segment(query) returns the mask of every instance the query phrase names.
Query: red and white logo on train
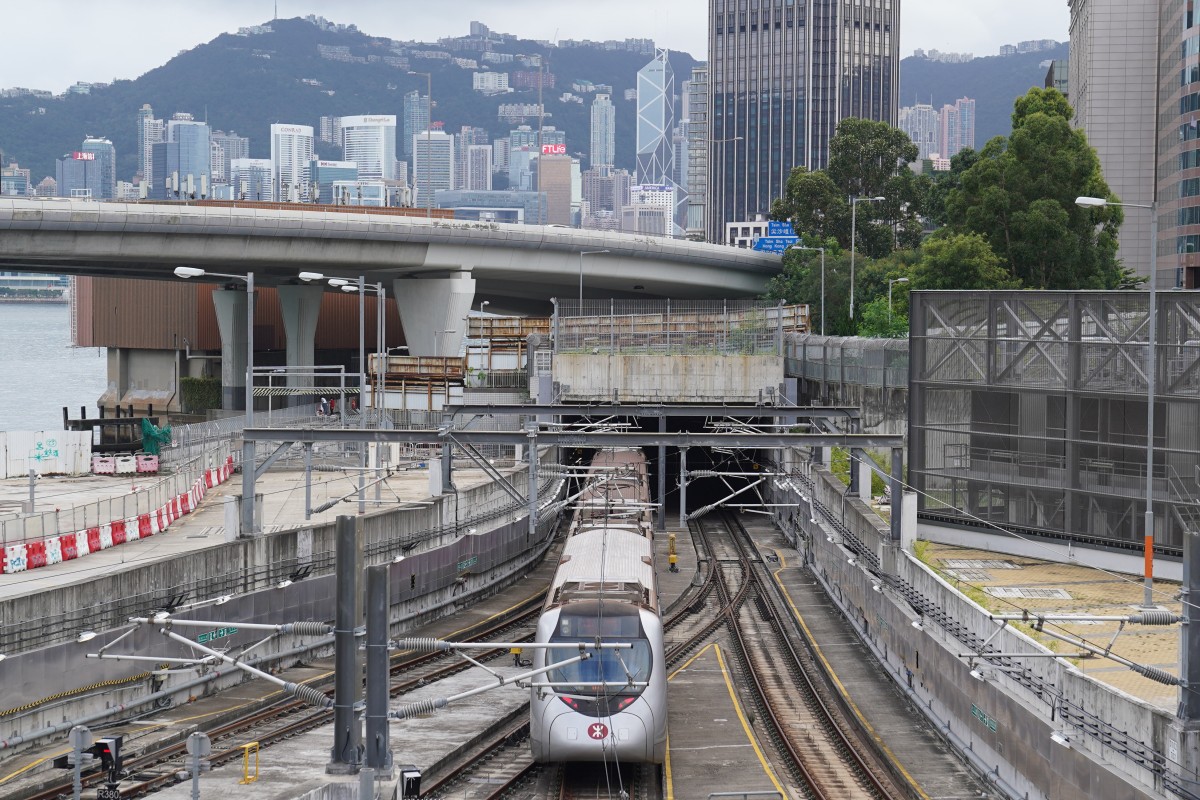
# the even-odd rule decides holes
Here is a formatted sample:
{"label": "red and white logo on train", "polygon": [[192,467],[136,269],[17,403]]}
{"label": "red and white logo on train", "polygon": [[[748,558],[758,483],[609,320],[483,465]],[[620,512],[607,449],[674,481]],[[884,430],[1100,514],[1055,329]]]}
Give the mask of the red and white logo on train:
{"label": "red and white logo on train", "polygon": [[609,731],[606,725],[598,722],[593,724],[588,727],[588,733],[589,737],[595,740],[602,740],[608,737]]}

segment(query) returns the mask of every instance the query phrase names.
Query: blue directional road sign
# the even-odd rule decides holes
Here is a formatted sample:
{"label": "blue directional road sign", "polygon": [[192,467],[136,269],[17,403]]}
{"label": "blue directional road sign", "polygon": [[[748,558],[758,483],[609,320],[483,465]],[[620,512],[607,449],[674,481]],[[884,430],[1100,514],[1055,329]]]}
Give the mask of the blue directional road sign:
{"label": "blue directional road sign", "polygon": [[753,244],[752,249],[756,251],[765,252],[783,253],[792,245],[798,243],[799,239],[796,235],[774,235],[757,238]]}

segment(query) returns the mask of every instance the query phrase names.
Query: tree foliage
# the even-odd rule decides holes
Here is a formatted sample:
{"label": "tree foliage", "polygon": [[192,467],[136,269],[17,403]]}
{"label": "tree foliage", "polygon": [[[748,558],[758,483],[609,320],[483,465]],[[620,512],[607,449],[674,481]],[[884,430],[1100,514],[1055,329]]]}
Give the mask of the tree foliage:
{"label": "tree foliage", "polygon": [[1041,289],[1091,289],[1114,288],[1122,282],[1122,272],[1116,258],[1117,233],[1122,217],[1119,208],[1082,209],[1075,204],[1076,196],[1110,197],[1110,191],[1102,176],[1099,161],[1083,132],[1070,126],[1071,108],[1058,90],[1034,88],[1014,104],[1012,135],[1007,139],[999,136],[989,141],[945,197],[946,218],[956,231],[982,234],[1009,273],[1025,287]]}
{"label": "tree foliage", "polygon": [[958,234],[944,229],[928,236],[921,249],[920,258],[912,272],[913,288],[927,290],[977,290],[1017,288],[1019,284],[1007,271],[984,237],[977,233]]}
{"label": "tree foliage", "polygon": [[[921,228],[918,215],[923,196],[921,183],[906,165],[918,156],[918,149],[903,132],[885,123],[856,118],[847,118],[841,122],[830,144],[829,167],[825,170],[811,171],[799,166],[790,175],[783,198],[777,200],[772,209],[772,219],[791,220],[797,232],[825,238],[833,236],[844,249],[850,249],[852,228],[855,234],[857,254],[881,258],[897,247],[911,247],[920,242]],[[853,214],[850,197],[885,197],[881,202],[858,202]]]}

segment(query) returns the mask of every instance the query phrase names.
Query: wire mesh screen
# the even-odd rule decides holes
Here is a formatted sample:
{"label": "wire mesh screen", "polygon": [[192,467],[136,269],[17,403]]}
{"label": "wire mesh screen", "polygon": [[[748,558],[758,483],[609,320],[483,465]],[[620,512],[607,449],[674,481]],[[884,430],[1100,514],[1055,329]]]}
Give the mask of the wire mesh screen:
{"label": "wire mesh screen", "polygon": [[806,331],[808,326],[808,305],[783,306],[746,299],[737,300],[558,300],[552,328],[555,352],[619,353],[636,355],[683,354],[740,355],[778,355],[781,351],[783,335],[790,332]]}
{"label": "wire mesh screen", "polygon": [[785,341],[785,355],[788,361],[789,374],[811,381],[845,384],[856,384],[871,387],[890,388],[906,386],[908,378],[909,350],[908,341],[904,339],[823,336],[813,335],[789,335]]}
{"label": "wire mesh screen", "polygon": [[1192,293],[1163,293],[1156,298],[1153,431],[1149,431],[1149,335],[1152,324],[1147,292],[924,292],[913,294],[910,476],[920,491],[922,514],[968,524],[993,523],[1009,529],[1130,549],[1141,548],[1147,490],[1154,499],[1156,549],[1178,555],[1186,534],[1200,532],[1200,300]]}

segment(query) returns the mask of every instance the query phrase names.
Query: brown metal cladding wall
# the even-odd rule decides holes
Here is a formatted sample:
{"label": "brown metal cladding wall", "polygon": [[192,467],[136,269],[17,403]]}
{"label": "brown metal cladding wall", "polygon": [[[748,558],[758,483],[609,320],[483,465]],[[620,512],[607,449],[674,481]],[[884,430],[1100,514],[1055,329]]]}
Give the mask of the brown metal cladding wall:
{"label": "brown metal cladding wall", "polygon": [[[184,337],[195,351],[218,351],[221,344],[212,295],[220,286],[215,284],[112,278],[80,277],[77,282],[77,314],[79,345],[91,347],[124,347],[140,349],[184,349]],[[324,294],[316,335],[316,350],[358,350],[358,294],[328,291]],[[255,326],[255,352],[286,350],[286,340],[278,295],[275,288],[256,289]],[[366,346],[369,351],[376,349],[376,298],[368,294],[365,307]],[[394,346],[404,342],[396,304],[388,298],[388,343]]]}

